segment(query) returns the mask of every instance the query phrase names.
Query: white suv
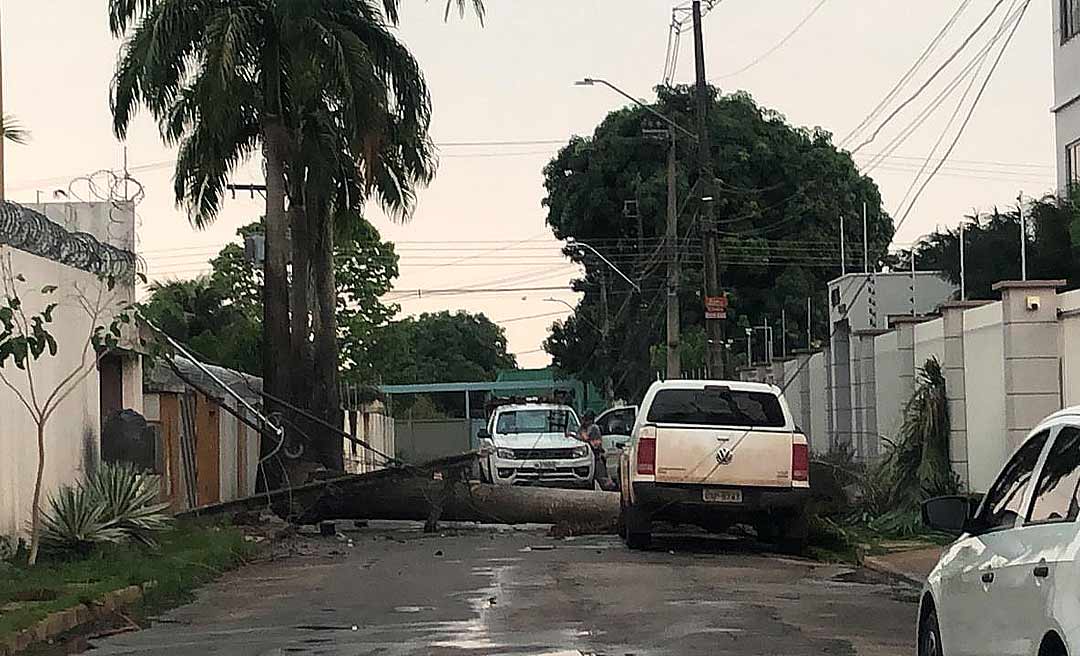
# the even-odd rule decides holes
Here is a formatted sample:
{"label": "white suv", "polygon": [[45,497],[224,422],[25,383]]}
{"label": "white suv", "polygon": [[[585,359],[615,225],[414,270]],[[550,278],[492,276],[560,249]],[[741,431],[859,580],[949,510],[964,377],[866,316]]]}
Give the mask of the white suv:
{"label": "white suv", "polygon": [[576,437],[580,423],[575,411],[568,406],[554,404],[528,403],[529,404],[499,406],[492,414],[486,429],[479,433],[480,442],[489,453],[482,466],[486,480],[497,484],[520,485],[538,485],[556,487],[593,488],[594,458],[591,447]]}
{"label": "white suv", "polygon": [[961,533],[960,538],[946,549],[927,580],[921,600],[918,627],[918,654],[928,656],[956,656],[992,654],[1034,656],[1063,656],[1080,653],[1080,502],[1077,489],[1080,482],[1080,406],[1053,414],[1034,429],[1011,457],[983,499],[977,505],[968,497],[946,497],[930,500],[923,506],[923,522],[938,530]]}
{"label": "white suv", "polygon": [[770,385],[732,381],[681,380],[652,383],[637,414],[629,442],[620,459],[621,501],[622,510],[620,528],[628,545],[633,548],[648,546],[654,519],[696,524],[717,532],[739,522],[754,526],[762,538],[778,541],[785,550],[802,551],[807,537],[805,505],[809,495],[809,455],[807,439],[796,427],[780,389]]}

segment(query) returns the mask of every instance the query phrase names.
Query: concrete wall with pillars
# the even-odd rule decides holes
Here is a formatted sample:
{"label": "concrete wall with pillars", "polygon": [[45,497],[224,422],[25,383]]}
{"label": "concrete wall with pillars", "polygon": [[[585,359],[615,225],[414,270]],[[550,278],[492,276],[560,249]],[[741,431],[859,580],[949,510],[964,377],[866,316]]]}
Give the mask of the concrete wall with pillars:
{"label": "concrete wall with pillars", "polygon": [[884,453],[879,436],[895,437],[902,423],[902,410],[916,385],[916,372],[930,356],[938,358],[942,366],[950,415],[949,449],[952,466],[967,488],[985,493],[1009,455],[1043,417],[1065,406],[1080,404],[1080,291],[1057,294],[1061,281],[1000,282],[995,288],[1002,296],[1002,301],[950,302],[940,305],[941,316],[889,316],[891,329],[885,332],[849,331],[846,323],[839,323],[828,348],[813,354],[801,352],[783,365],[747,371],[755,380],[783,382],[793,414],[809,435],[814,452],[822,453],[839,444],[851,445],[861,457],[871,461]]}
{"label": "concrete wall with pillars", "polygon": [[1007,281],[994,284],[993,289],[1001,292],[1004,362],[1006,445],[1009,451],[1018,447],[1030,430],[1044,417],[1062,406],[1059,346],[1058,308],[1057,289],[1066,283],[1062,280],[1047,281]]}
{"label": "concrete wall with pillars", "polygon": [[944,350],[942,363],[950,421],[950,459],[953,468],[965,486],[970,482],[968,457],[966,387],[964,339],[965,311],[986,304],[986,301],[947,302],[942,308],[943,346]]}

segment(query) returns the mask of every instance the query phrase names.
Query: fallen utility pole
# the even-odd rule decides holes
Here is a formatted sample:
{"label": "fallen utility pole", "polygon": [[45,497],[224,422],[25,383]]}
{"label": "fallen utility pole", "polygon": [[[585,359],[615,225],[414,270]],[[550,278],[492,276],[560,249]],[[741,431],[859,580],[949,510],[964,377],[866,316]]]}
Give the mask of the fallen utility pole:
{"label": "fallen utility pole", "polygon": [[[717,233],[713,215],[713,193],[711,152],[708,129],[708,107],[710,100],[705,69],[701,0],[693,0],[692,6],[696,83],[695,89],[698,129],[699,185],[702,203],[704,241],[705,293],[706,299],[717,298],[722,295],[719,266],[717,255]],[[709,376],[713,378],[725,378],[727,370],[724,360],[724,319],[706,318],[707,355],[706,362]]]}

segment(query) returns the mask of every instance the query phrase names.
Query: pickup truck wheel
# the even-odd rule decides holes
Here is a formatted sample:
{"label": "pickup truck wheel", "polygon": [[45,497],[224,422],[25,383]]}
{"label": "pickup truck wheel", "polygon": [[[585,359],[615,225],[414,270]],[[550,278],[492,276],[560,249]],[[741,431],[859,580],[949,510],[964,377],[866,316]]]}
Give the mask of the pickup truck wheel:
{"label": "pickup truck wheel", "polygon": [[621,505],[620,520],[621,534],[627,546],[631,549],[645,549],[651,544],[651,518],[640,509],[631,506]]}
{"label": "pickup truck wheel", "polygon": [[784,522],[780,539],[779,544],[781,551],[788,554],[797,555],[802,554],[807,547],[809,531],[808,521],[805,513],[801,512],[794,516],[790,517]]}

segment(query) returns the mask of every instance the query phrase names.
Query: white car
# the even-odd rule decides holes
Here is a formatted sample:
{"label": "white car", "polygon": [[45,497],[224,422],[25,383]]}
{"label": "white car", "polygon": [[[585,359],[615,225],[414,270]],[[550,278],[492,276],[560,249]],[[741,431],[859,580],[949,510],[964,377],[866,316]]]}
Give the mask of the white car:
{"label": "white car", "polygon": [[594,457],[590,447],[576,437],[580,424],[577,414],[569,406],[539,403],[500,406],[492,413],[486,429],[480,432],[479,437],[489,454],[483,462],[484,476],[490,483],[511,485],[537,485],[554,487],[593,488]]}
{"label": "white car", "polygon": [[920,656],[980,656],[987,655],[1060,656],[1080,654],[1080,502],[1076,494],[1080,476],[1080,406],[1053,414],[1033,430],[1009,460],[979,504],[966,497],[944,497],[925,502],[923,509],[923,521],[934,529],[962,534],[944,553],[928,577],[921,600],[917,634]]}
{"label": "white car", "polygon": [[630,548],[641,548],[649,544],[654,519],[695,524],[715,532],[738,522],[753,525],[763,539],[778,541],[785,550],[802,551],[808,534],[805,506],[809,496],[809,455],[807,439],[796,427],[780,389],[771,385],[733,381],[680,380],[652,383],[637,413],[630,439],[620,458],[621,508],[620,528]]}

